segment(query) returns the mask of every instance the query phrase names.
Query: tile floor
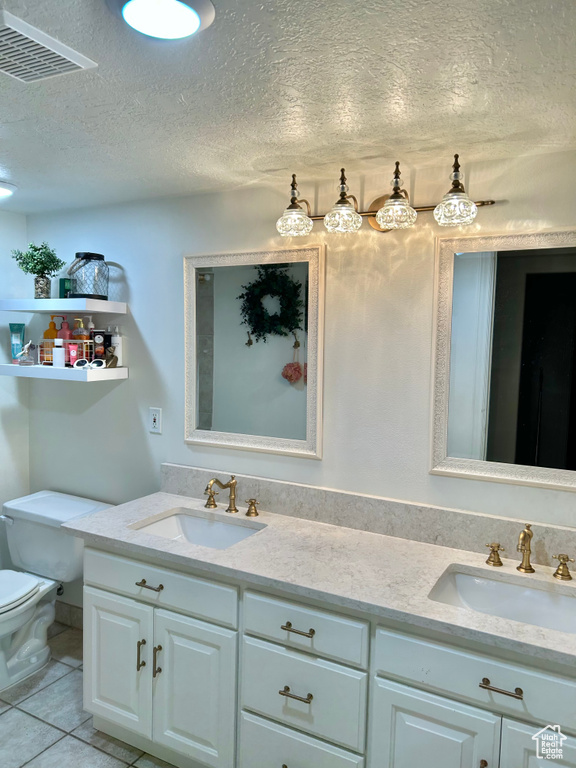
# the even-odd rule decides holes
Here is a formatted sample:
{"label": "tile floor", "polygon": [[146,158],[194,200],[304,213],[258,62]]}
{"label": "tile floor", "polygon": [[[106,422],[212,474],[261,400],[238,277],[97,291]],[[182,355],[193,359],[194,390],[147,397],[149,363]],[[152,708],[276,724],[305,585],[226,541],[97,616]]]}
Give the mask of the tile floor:
{"label": "tile floor", "polygon": [[42,670],[19,684],[0,692],[0,768],[118,768],[172,768],[169,764],[93,729],[91,716],[82,709],[82,634],[80,630],[56,623],[50,629],[51,661]]}

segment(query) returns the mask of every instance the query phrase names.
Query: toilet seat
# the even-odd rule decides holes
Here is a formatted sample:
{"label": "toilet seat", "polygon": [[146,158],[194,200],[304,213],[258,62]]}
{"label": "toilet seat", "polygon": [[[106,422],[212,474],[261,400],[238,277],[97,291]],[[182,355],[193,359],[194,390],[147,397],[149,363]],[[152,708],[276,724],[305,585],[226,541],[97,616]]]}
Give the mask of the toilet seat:
{"label": "toilet seat", "polygon": [[43,580],[29,573],[6,570],[0,570],[0,615],[16,608],[34,596],[38,591]]}

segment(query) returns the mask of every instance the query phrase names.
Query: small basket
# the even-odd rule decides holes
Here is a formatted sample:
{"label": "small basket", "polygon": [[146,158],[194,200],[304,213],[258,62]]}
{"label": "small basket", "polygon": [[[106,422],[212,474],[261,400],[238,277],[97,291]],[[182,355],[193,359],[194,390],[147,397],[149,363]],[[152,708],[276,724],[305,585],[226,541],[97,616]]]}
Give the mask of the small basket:
{"label": "small basket", "polygon": [[[69,340],[63,340],[63,347],[65,351],[65,363],[70,366],[70,356],[69,345],[74,344],[78,346],[77,360],[86,359],[91,363],[94,357],[94,344],[93,340],[79,340],[71,339]],[[53,350],[55,346],[54,340],[42,339],[38,345],[39,359],[39,364],[44,365],[53,365]]]}

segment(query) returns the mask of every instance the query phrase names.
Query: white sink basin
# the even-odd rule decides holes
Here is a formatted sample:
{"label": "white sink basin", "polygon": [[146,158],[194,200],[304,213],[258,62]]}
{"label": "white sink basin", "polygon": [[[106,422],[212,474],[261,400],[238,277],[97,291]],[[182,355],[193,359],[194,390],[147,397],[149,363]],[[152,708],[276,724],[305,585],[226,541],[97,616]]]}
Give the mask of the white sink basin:
{"label": "white sink basin", "polygon": [[516,578],[530,578],[528,577],[514,577],[508,581],[448,569],[440,578],[429,594],[429,598],[435,601],[469,609],[494,616],[569,633],[576,634],[576,591],[571,586],[565,587],[565,593],[560,585],[551,584],[551,589],[537,586],[542,582],[530,585],[516,582]]}
{"label": "white sink basin", "polygon": [[167,539],[185,541],[200,546],[216,549],[226,549],[265,528],[265,524],[230,517],[229,519],[205,510],[196,510],[185,508],[176,508],[133,525],[130,528]]}

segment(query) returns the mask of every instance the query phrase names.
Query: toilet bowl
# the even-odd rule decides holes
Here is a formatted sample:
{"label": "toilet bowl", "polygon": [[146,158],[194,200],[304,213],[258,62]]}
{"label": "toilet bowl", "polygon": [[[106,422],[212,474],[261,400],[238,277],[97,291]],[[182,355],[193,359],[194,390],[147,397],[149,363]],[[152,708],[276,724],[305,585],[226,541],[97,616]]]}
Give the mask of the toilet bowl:
{"label": "toilet bowl", "polygon": [[[54,622],[56,591],[59,583],[48,579],[43,579],[30,574],[0,569],[0,691],[10,686],[41,668],[50,659],[50,649],[46,640],[48,628]],[[24,586],[19,591],[14,587],[14,577],[26,576],[34,586],[27,595],[20,599],[14,599],[16,594],[21,594]]]}
{"label": "toilet bowl", "polygon": [[43,491],[5,503],[0,520],[4,520],[8,547],[14,569],[0,569],[0,692],[37,671],[50,660],[50,649],[47,642],[47,632],[54,620],[56,593],[62,582],[69,582],[81,578],[83,567],[83,542],[60,528],[64,522],[111,506],[101,502],[49,491]]}

